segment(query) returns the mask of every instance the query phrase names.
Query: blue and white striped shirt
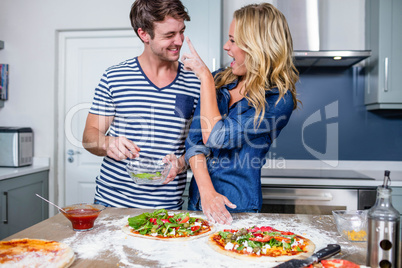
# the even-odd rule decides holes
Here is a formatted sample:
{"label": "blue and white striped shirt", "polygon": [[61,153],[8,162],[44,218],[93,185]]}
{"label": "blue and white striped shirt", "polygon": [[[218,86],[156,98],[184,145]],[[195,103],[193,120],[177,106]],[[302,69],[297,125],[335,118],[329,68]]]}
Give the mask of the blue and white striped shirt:
{"label": "blue and white striped shirt", "polygon": [[[106,70],[96,90],[90,113],[103,116],[115,116],[109,129],[108,136],[124,136],[131,140],[141,148],[140,157],[155,160],[161,160],[165,155],[173,153],[178,157],[186,153],[184,144],[192,115],[198,102],[200,90],[200,82],[193,72],[184,70],[183,65],[179,62],[178,72],[174,81],[166,87],[158,88],[148,79],[141,68],[137,58],[133,58],[111,67]],[[156,208],[180,209],[183,202],[182,196],[186,183],[186,172],[179,174],[171,183],[164,185],[143,185],[135,184],[128,174],[125,167],[129,160],[117,161],[106,156],[101,166],[100,174],[96,179],[96,187],[95,198],[99,201],[117,207]]]}

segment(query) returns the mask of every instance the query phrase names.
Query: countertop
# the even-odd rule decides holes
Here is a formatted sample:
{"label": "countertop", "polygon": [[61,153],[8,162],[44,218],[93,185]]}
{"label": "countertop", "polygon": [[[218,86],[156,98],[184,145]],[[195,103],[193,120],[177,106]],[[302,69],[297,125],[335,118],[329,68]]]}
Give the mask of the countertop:
{"label": "countertop", "polygon": [[[157,241],[129,236],[120,230],[127,222],[127,218],[152,210],[120,208],[106,208],[101,214],[95,223],[94,229],[86,232],[74,232],[69,221],[60,213],[33,226],[4,239],[5,240],[20,238],[30,238],[54,240],[66,243],[73,248],[76,258],[71,267],[201,267],[261,267],[261,263],[233,259],[218,253],[208,246],[206,237],[184,242]],[[342,250],[335,258],[347,259],[361,265],[365,265],[366,247],[366,242],[350,242],[339,235],[332,216],[328,215],[319,216],[315,215],[265,214],[240,213],[234,215],[234,220],[231,226],[223,225],[218,225],[214,227],[216,231],[231,228],[250,227],[254,225],[259,226],[271,226],[280,230],[291,231],[304,236],[313,241],[316,246],[316,251],[324,247],[328,244],[336,243],[340,245]],[[189,212],[193,216],[203,216],[202,212]],[[273,267],[278,263],[264,263],[264,267]]]}
{"label": "countertop", "polygon": [[334,161],[330,162],[311,160],[275,160],[277,161],[268,160],[261,170],[261,181],[263,185],[281,185],[304,186],[333,186],[337,187],[341,186],[348,187],[376,187],[383,184],[384,174],[384,170],[390,170],[391,187],[402,187],[402,161]]}
{"label": "countertop", "polygon": [[25,175],[39,172],[49,170],[50,165],[49,160],[49,158],[35,158],[34,156],[33,163],[33,164],[29,166],[19,167],[0,167],[0,180],[8,179],[11,178]]}

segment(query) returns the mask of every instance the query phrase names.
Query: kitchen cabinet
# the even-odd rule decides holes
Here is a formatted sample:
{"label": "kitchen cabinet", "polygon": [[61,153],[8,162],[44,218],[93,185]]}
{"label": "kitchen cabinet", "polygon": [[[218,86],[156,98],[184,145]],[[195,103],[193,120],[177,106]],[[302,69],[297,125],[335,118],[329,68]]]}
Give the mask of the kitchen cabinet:
{"label": "kitchen cabinet", "polygon": [[1,180],[0,181],[0,210],[1,214],[0,231],[0,240],[48,218],[48,204],[35,195],[36,193],[48,199],[48,171],[41,171],[39,172],[33,173]]}
{"label": "kitchen cabinet", "polygon": [[402,25],[402,1],[398,0],[366,0],[366,48],[372,51],[371,57],[367,59],[366,70],[365,97],[365,105],[368,110],[393,109],[402,109],[402,75],[399,73],[402,68],[402,32],[399,27]]}
{"label": "kitchen cabinet", "polygon": [[[394,207],[394,208],[398,210],[401,216],[400,219],[400,223],[402,223],[402,187],[391,187],[392,189],[392,203]],[[400,240],[402,240],[402,224],[400,224]]]}

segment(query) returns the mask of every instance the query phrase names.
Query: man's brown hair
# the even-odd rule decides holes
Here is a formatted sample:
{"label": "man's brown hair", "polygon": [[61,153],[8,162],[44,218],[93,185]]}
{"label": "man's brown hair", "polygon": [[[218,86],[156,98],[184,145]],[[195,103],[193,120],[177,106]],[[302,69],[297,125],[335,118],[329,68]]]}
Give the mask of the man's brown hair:
{"label": "man's brown hair", "polygon": [[138,37],[138,29],[140,28],[146,32],[150,35],[153,40],[154,36],[154,22],[160,22],[164,20],[167,16],[177,19],[182,19],[185,21],[190,21],[190,17],[187,12],[187,10],[181,2],[180,0],[136,0],[133,4],[131,8],[130,16],[131,24]]}

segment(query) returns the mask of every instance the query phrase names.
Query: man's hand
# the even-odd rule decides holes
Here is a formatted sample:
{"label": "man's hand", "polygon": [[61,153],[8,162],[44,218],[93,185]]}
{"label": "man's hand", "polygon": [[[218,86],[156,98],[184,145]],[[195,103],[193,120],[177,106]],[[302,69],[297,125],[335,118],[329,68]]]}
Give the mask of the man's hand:
{"label": "man's hand", "polygon": [[117,137],[107,136],[105,142],[105,149],[107,156],[108,156],[118,161],[124,160],[124,159],[128,158],[132,159],[138,157],[139,157],[139,153],[140,149],[135,143],[129,140],[125,137]]}
{"label": "man's hand", "polygon": [[228,198],[216,192],[212,192],[201,196],[201,204],[204,215],[213,223],[217,222],[221,224],[231,224],[233,220],[232,217],[228,211],[225,206],[227,206],[233,209],[236,208],[236,205],[231,203]]}
{"label": "man's hand", "polygon": [[86,125],[84,130],[83,137],[83,147],[91,153],[98,156],[108,156],[118,161],[128,158],[132,159],[138,157],[140,149],[136,144],[125,137],[118,137],[106,136],[106,133],[114,119],[114,116],[102,116],[89,113],[87,117]]}
{"label": "man's hand", "polygon": [[172,165],[172,167],[166,179],[163,183],[164,184],[166,184],[174,180],[177,175],[187,170],[187,164],[186,164],[184,159],[184,155],[179,158],[177,158],[175,154],[169,154],[164,157],[162,161],[165,162],[163,163],[170,162]]}

